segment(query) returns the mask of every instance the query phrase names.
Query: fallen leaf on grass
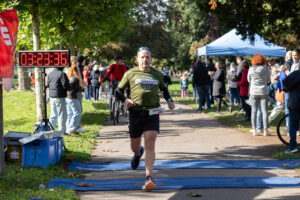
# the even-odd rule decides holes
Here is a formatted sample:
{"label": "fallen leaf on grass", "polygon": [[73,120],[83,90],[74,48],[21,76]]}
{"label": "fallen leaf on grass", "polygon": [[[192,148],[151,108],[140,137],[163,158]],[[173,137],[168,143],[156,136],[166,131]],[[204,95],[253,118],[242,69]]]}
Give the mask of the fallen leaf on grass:
{"label": "fallen leaf on grass", "polygon": [[192,192],[187,195],[190,197],[202,197],[202,195],[197,193],[192,193]]}
{"label": "fallen leaf on grass", "polygon": [[20,191],[20,188],[17,188],[14,190],[19,191]]}
{"label": "fallen leaf on grass", "polygon": [[85,187],[89,187],[94,185],[84,182],[75,184],[76,186]]}
{"label": "fallen leaf on grass", "polygon": [[290,165],[286,163],[281,164],[285,167],[288,167]]}

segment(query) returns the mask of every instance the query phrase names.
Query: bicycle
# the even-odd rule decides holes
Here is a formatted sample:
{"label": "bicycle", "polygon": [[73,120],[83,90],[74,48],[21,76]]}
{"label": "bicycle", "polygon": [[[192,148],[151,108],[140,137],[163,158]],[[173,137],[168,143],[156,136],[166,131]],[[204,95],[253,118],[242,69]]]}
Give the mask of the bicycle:
{"label": "bicycle", "polygon": [[[289,146],[289,139],[290,141],[289,133],[289,129],[287,125],[286,119],[288,116],[288,114],[286,114],[282,116],[279,120],[277,124],[276,131],[277,131],[277,135],[279,139],[284,145]],[[298,146],[300,145],[299,143]]]}

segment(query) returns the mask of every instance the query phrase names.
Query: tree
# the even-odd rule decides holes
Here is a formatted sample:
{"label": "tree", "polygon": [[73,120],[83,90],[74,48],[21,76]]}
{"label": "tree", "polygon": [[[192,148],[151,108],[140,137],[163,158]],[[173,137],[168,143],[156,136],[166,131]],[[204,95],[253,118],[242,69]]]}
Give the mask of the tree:
{"label": "tree", "polygon": [[244,36],[244,38],[248,37],[253,40],[254,38],[254,34],[257,33],[274,43],[292,48],[300,44],[299,40],[300,34],[300,29],[299,25],[300,21],[299,12],[300,4],[300,0],[296,1],[278,0],[263,0],[259,1],[245,0],[242,1],[238,0],[209,0],[205,1],[196,1],[199,8],[215,15],[222,19],[221,24],[227,29],[237,28],[238,32]]}
{"label": "tree", "polygon": [[[120,1],[98,0],[85,1],[71,0],[67,1],[61,0],[50,0],[46,1],[30,0],[8,0],[0,5],[1,7],[8,8],[8,7],[15,8],[20,12],[26,12],[30,14],[32,18],[32,41],[28,35],[28,37],[33,43],[33,49],[37,50],[41,48],[41,39],[48,45],[47,50],[57,46],[59,40],[60,47],[66,47],[72,50],[73,54],[75,54],[75,48],[78,47],[83,48],[91,44],[93,40],[107,40],[120,35],[118,29],[122,28],[129,17],[129,12],[133,1]],[[36,86],[37,121],[40,121],[45,113],[43,113],[44,108],[42,92],[42,82],[41,71],[35,68]],[[41,27],[45,27],[42,32],[40,32]],[[32,45],[26,45],[30,48]],[[30,30],[25,33],[29,34]],[[44,37],[40,38],[42,34]]]}
{"label": "tree", "polygon": [[169,29],[175,42],[174,46],[178,47],[177,48],[177,52],[174,58],[175,69],[180,71],[188,69],[191,67],[194,58],[197,54],[194,48],[198,47],[204,44],[203,37],[204,39],[207,34],[210,27],[210,23],[208,23],[209,15],[205,12],[199,9],[195,1],[181,0],[183,1],[171,0],[169,3],[169,9],[168,13],[169,23]]}

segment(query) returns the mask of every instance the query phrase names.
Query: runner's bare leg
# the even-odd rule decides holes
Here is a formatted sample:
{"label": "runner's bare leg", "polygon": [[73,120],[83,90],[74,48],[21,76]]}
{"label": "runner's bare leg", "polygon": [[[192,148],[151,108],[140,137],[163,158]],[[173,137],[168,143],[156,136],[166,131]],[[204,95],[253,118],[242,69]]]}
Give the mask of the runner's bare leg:
{"label": "runner's bare leg", "polygon": [[141,137],[137,138],[130,138],[131,144],[131,150],[137,155],[141,154],[140,153],[141,141]]}
{"label": "runner's bare leg", "polygon": [[152,172],[154,164],[155,158],[155,144],[158,133],[155,131],[146,131],[143,133],[144,137],[145,148],[146,152],[145,157],[145,162],[146,176],[152,176]]}

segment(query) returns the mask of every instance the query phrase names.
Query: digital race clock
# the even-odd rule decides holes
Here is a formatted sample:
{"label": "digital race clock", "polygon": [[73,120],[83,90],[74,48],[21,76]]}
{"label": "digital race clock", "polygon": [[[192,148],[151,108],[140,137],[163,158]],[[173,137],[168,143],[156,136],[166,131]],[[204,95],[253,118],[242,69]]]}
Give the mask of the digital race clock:
{"label": "digital race clock", "polygon": [[38,67],[42,68],[47,67],[51,68],[56,67],[69,67],[70,65],[70,51],[68,50],[50,50],[48,51],[20,51],[18,52],[19,56],[18,55],[19,61],[19,66],[22,67]]}

